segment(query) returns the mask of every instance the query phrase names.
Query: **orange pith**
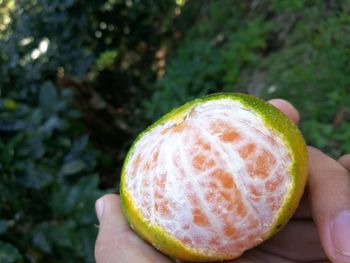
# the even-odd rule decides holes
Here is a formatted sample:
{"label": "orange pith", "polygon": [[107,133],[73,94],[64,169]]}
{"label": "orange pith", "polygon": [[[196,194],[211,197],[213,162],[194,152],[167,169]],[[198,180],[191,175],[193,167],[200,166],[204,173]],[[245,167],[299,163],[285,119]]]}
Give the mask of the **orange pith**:
{"label": "orange pith", "polygon": [[[135,144],[123,170],[121,194],[125,209],[133,211],[126,212],[129,221],[143,237],[162,251],[178,258],[197,261],[228,259],[237,257],[247,249],[255,246],[275,232],[277,226],[285,224],[285,220],[289,218],[296,205],[292,203],[290,193],[294,194],[296,204],[300,198],[301,190],[293,191],[296,184],[303,187],[305,174],[300,182],[294,179],[295,165],[295,157],[284,137],[278,132],[265,125],[265,121],[256,111],[248,109],[238,101],[223,98],[204,102],[194,106],[181,118],[171,118],[154,127]],[[290,209],[284,210],[285,204],[290,205]]]}

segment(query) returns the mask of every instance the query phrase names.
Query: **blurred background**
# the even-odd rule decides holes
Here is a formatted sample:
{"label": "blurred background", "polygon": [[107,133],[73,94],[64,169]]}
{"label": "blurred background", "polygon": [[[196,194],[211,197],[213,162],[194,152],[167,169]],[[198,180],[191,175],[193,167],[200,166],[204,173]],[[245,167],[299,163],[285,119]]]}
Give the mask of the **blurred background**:
{"label": "blurred background", "polygon": [[91,1],[73,0],[0,0],[0,262],[93,262],[93,248],[97,231],[94,204],[95,199],[107,192],[118,192],[119,174],[126,151],[137,134],[164,113],[193,98],[215,92],[244,92],[266,99],[280,97],[291,101],[300,111],[302,120],[300,126],[308,143],[321,148],[335,158],[350,151],[350,1],[322,0],[249,0],[245,1],[225,0],[212,1],[206,0],[95,0]]}

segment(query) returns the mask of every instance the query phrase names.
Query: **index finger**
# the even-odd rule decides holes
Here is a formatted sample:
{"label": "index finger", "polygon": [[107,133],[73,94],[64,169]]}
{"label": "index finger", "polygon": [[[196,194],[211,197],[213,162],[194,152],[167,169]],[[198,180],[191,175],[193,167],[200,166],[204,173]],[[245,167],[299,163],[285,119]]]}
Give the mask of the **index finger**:
{"label": "index finger", "polygon": [[287,100],[279,99],[271,99],[273,100],[269,100],[268,102],[281,111],[290,119],[296,124],[298,124],[300,119],[299,113],[298,112],[293,105],[286,101]]}

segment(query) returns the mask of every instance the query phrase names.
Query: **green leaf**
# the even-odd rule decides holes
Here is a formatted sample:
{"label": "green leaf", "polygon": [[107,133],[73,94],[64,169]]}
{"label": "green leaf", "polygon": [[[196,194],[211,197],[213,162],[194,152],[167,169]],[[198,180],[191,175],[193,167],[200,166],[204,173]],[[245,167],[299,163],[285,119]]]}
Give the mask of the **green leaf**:
{"label": "green leaf", "polygon": [[72,247],[72,243],[71,236],[77,234],[73,231],[75,231],[74,227],[74,221],[72,225],[71,221],[67,220],[68,221],[63,222],[60,224],[56,224],[51,226],[50,233],[50,238],[53,242],[61,247]]}
{"label": "green leaf", "polygon": [[0,235],[6,232],[7,228],[8,228],[8,224],[6,220],[0,220]]}
{"label": "green leaf", "polygon": [[4,103],[3,105],[5,109],[10,110],[16,110],[18,109],[18,105],[16,101],[12,99],[6,99],[5,101],[4,99]]}
{"label": "green leaf", "polygon": [[118,55],[118,51],[116,50],[109,50],[100,54],[95,63],[98,70],[102,70],[110,66],[113,66],[114,61],[117,59]]}
{"label": "green leaf", "polygon": [[41,87],[39,95],[39,103],[44,113],[45,114],[49,114],[54,112],[55,110],[56,104],[58,100],[58,95],[57,91],[53,85],[52,83],[47,81]]}
{"label": "green leaf", "polygon": [[46,223],[41,223],[43,224],[39,225],[33,230],[32,235],[32,243],[38,248],[46,253],[50,253],[52,250],[52,246],[51,242],[49,238],[50,230],[50,226]]}
{"label": "green leaf", "polygon": [[79,229],[77,233],[77,237],[79,238],[79,246],[81,247],[81,251],[87,263],[91,263],[95,262],[94,259],[93,253],[94,249],[94,243],[97,233],[97,227],[94,226],[96,225],[91,225],[91,224],[86,227]]}
{"label": "green leaf", "polygon": [[67,176],[75,174],[81,171],[86,167],[85,163],[81,160],[77,159],[79,160],[75,160],[68,163],[64,164],[61,171],[62,175]]}
{"label": "green leaf", "polygon": [[22,257],[19,251],[12,245],[11,244],[0,241],[0,262],[3,263],[14,263],[18,262],[22,260]]}

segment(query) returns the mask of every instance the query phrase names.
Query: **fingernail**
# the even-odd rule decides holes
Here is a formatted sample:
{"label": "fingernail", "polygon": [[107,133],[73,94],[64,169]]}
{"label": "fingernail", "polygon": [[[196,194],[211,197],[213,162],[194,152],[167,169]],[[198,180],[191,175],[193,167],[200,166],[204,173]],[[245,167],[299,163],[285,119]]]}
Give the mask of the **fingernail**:
{"label": "fingernail", "polygon": [[103,198],[101,198],[97,200],[95,204],[95,208],[97,216],[99,221],[101,221],[102,215],[103,215],[104,207],[104,202]]}
{"label": "fingernail", "polygon": [[338,213],[334,219],[331,225],[331,232],[333,245],[336,251],[344,256],[350,257],[350,211],[343,211],[339,213]]}

